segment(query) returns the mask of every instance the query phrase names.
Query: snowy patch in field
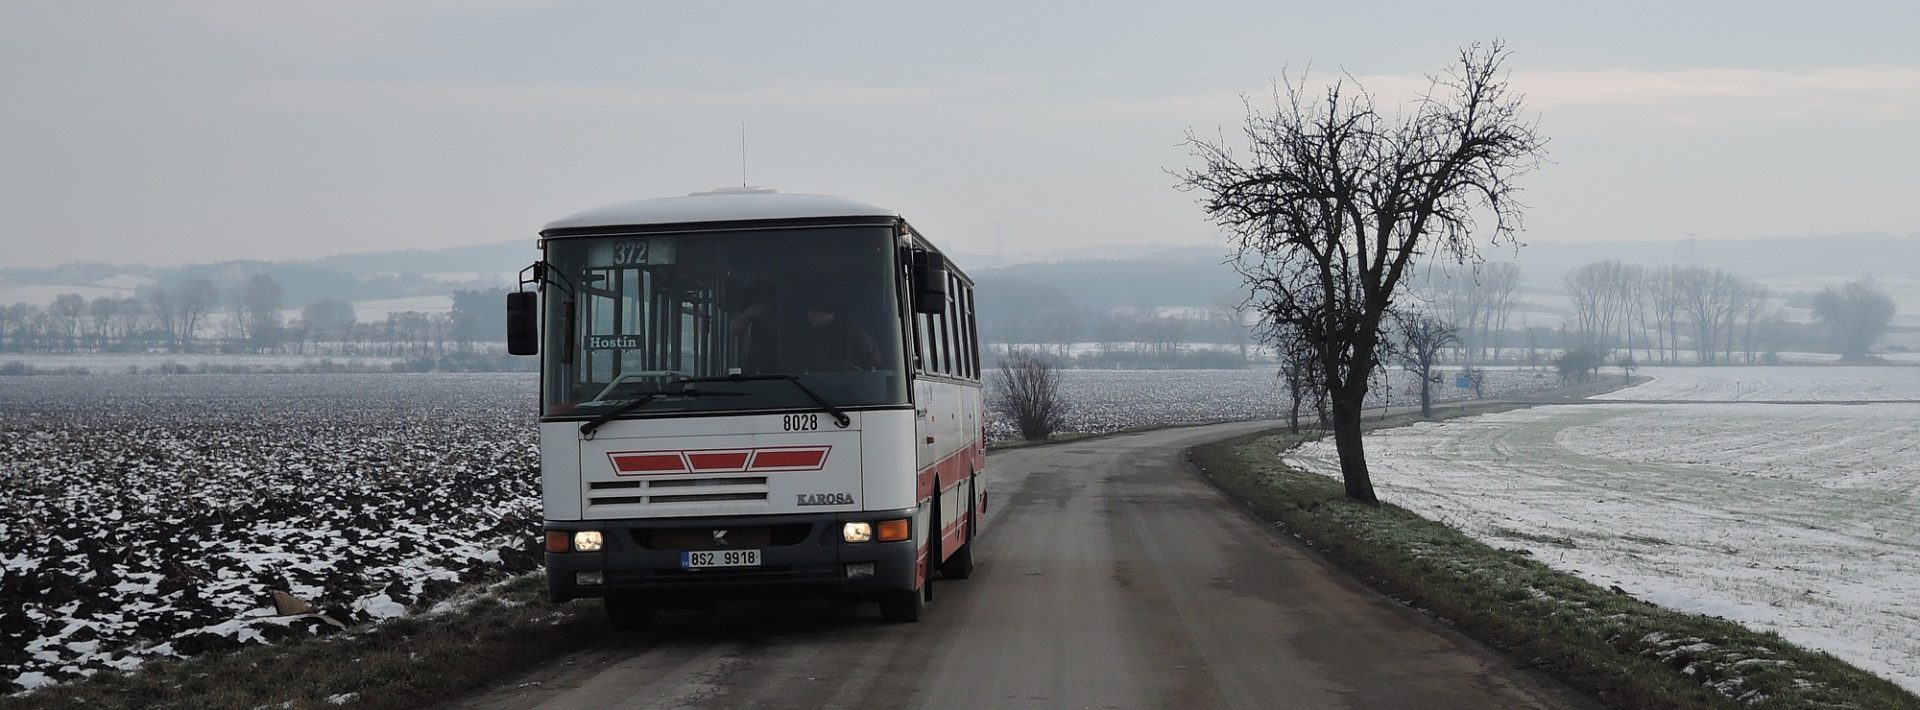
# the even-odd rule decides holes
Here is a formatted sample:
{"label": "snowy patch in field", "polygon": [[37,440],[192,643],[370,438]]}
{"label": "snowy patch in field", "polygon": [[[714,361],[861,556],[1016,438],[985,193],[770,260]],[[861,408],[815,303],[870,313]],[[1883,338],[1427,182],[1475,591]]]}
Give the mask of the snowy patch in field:
{"label": "snowy patch in field", "polygon": [[[1721,616],[1822,651],[1920,691],[1920,404],[1621,404],[1550,406],[1377,431],[1367,436],[1369,462],[1380,497],[1501,547],[1522,547],[1556,569],[1573,572],[1601,586],[1618,585],[1637,597],[1682,611]],[[1304,470],[1338,476],[1337,455],[1330,440],[1301,447],[1286,458]]]}
{"label": "snowy patch in field", "polygon": [[[0,626],[0,691],[75,679],[97,671],[132,669],[144,659],[200,653],[333,631],[341,625],[391,617],[444,598],[461,586],[537,569],[540,510],[534,416],[537,379],[530,375],[480,374],[342,375],[315,374],[172,377],[14,377],[0,389]],[[277,616],[273,593],[279,589],[312,604],[319,612]]]}
{"label": "snowy patch in field", "polygon": [[1637,374],[1653,377],[1653,381],[1642,385],[1597,396],[1593,399],[1631,401],[1773,401],[1796,402],[1905,401],[1920,401],[1920,368],[1885,366],[1823,366],[1819,367],[1648,367],[1638,370]]}
{"label": "snowy patch in field", "polygon": [[19,362],[35,368],[59,370],[69,368],[82,368],[93,374],[123,374],[135,371],[146,372],[170,366],[229,369],[236,368],[265,371],[301,369],[316,366],[323,361],[342,365],[384,367],[403,362],[405,358],[364,356],[332,357],[286,355],[205,354],[191,353],[98,353],[94,354],[8,354],[0,357],[0,363]]}
{"label": "snowy patch in field", "polygon": [[1830,364],[1840,362],[1842,356],[1832,353],[1785,352],[1780,352],[1775,355],[1775,359],[1780,363],[1787,364]]}
{"label": "snowy patch in field", "polygon": [[385,322],[389,315],[406,312],[433,313],[444,313],[451,312],[453,303],[451,295],[434,295],[355,301],[350,303],[357,321],[363,323],[378,323]]}
{"label": "snowy patch in field", "polygon": [[[1237,370],[1058,370],[1061,395],[1069,406],[1064,431],[1102,433],[1142,427],[1283,417],[1288,415],[1288,395],[1271,368],[1252,368]],[[1560,386],[1558,375],[1542,371],[1510,369],[1489,372],[1480,392],[1487,398],[1507,397]],[[1369,392],[1369,406],[1418,404],[1418,377],[1401,369],[1386,370],[1387,381]],[[993,409],[998,371],[989,369],[984,374],[989,408],[988,439],[1004,439],[1017,435],[1011,420]],[[1454,387],[1454,370],[1436,370],[1445,382],[1433,386],[1434,401],[1457,401],[1475,398],[1473,390]],[[1302,417],[1311,418],[1313,413],[1304,409]]]}

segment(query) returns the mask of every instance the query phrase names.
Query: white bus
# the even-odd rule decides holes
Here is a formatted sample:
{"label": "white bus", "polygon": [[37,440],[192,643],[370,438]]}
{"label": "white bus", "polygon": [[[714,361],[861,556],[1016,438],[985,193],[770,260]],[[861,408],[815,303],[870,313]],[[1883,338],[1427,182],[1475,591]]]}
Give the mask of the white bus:
{"label": "white bus", "polygon": [[984,419],[972,281],[894,211],[842,198],[738,188],[607,206],[551,222],[539,234],[543,258],[522,274],[523,291],[509,296],[509,347],[516,354],[541,354],[540,445],[548,582],[553,600],[601,597],[615,626],[642,624],[653,608],[742,591],[794,594],[824,592],[877,601],[885,620],[916,621],[930,597],[932,578],[967,578],[988,497],[980,481],[984,465]]}

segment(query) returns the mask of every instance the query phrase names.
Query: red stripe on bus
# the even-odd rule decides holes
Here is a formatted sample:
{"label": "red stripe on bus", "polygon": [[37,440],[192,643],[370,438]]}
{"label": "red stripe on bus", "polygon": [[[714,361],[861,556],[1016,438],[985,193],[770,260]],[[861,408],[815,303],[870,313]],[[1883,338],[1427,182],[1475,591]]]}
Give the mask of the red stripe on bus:
{"label": "red stripe on bus", "polygon": [[617,473],[676,473],[688,471],[679,453],[674,453],[615,453],[608,454]]}
{"label": "red stripe on bus", "polygon": [[918,496],[923,500],[931,496],[935,490],[948,490],[984,467],[984,448],[976,441],[972,446],[954,452],[918,472]]}
{"label": "red stripe on bus", "polygon": [[749,458],[749,452],[741,451],[737,452],[711,453],[688,453],[687,457],[693,469],[697,471],[712,471],[723,472],[740,471],[745,469]]}
{"label": "red stripe on bus", "polygon": [[754,470],[769,469],[817,469],[822,467],[828,454],[829,448],[817,448],[813,449],[766,449],[756,450],[750,468]]}

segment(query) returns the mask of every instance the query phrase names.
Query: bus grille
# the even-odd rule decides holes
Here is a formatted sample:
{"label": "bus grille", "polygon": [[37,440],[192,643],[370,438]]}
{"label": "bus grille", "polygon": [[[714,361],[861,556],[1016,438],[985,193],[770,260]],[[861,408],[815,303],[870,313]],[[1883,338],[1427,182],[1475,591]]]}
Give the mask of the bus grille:
{"label": "bus grille", "polygon": [[702,478],[667,478],[643,480],[623,480],[588,482],[588,505],[595,506],[662,505],[680,503],[732,502],[766,501],[768,497],[767,477]]}

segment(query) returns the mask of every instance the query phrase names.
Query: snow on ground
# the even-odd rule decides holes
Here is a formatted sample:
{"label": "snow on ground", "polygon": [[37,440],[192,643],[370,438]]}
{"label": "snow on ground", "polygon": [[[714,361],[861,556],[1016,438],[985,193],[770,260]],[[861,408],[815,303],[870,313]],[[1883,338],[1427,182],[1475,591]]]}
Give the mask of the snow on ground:
{"label": "snow on ground", "polygon": [[[1380,497],[1497,546],[1526,549],[1543,562],[1601,585],[1618,585],[1637,597],[1678,610],[1724,617],[1823,650],[1920,692],[1920,404],[1620,404],[1549,406],[1378,431],[1367,436],[1368,457]],[[1330,440],[1303,446],[1286,459],[1306,470],[1338,476],[1337,455]],[[1912,391],[1899,381],[1883,387],[1819,383],[1775,392],[1856,398],[1864,393]],[[1689,396],[1719,391],[1703,384],[1675,391]]]}
{"label": "snow on ground", "polygon": [[71,354],[27,354],[9,353],[0,355],[0,365],[16,362],[38,369],[57,370],[80,368],[91,374],[122,374],[136,371],[145,372],[177,365],[192,368],[242,369],[266,371],[279,371],[310,368],[324,361],[345,366],[387,367],[405,360],[397,357],[353,356],[319,356],[171,353],[93,353]]}
{"label": "snow on ground", "polygon": [[69,680],[104,668],[133,668],[142,661],[319,633],[332,627],[317,616],[273,616],[271,590],[284,590],[311,602],[336,621],[351,623],[393,616],[435,601],[461,585],[536,569],[540,515],[534,416],[537,378],[524,374],[415,374],[407,375],[208,375],[192,377],[10,377],[0,388],[0,639],[0,690]]}
{"label": "snow on ground", "polygon": [[[534,412],[538,378],[530,374],[384,374],[214,375],[187,377],[34,376],[0,379],[0,639],[0,691],[61,682],[103,669],[132,669],[143,661],[326,632],[332,627],[315,616],[272,616],[271,591],[282,590],[313,603],[339,622],[364,622],[430,607],[458,586],[537,568],[540,516]],[[1063,388],[1074,409],[1068,430],[1093,431],[1284,414],[1271,370],[1105,371],[1061,370]],[[1487,395],[1498,396],[1554,384],[1549,374],[1508,372],[1489,375]],[[1398,372],[1395,386],[1405,390],[1412,378]]]}
{"label": "snow on ground", "polygon": [[381,323],[386,321],[389,315],[405,312],[415,312],[431,314],[452,312],[452,295],[431,295],[354,301],[349,304],[353,309],[356,321],[363,323]]}
{"label": "snow on ground", "polygon": [[[1061,396],[1069,406],[1064,431],[1104,433],[1140,427],[1245,419],[1280,418],[1288,415],[1287,393],[1271,368],[1252,368],[1237,370],[1058,370]],[[1481,391],[1488,398],[1506,397],[1560,386],[1557,374],[1525,370],[1489,371]],[[1375,387],[1369,394],[1370,406],[1418,403],[1418,377],[1397,369],[1388,371],[1391,386]],[[993,409],[998,372],[989,368],[984,374],[989,411],[988,438],[1010,438],[1018,434],[1010,419]],[[1445,381],[1432,387],[1436,402],[1471,399],[1474,392],[1454,387],[1453,369],[1435,371]],[[1303,411],[1302,418],[1312,418],[1311,411]]]}
{"label": "snow on ground", "polygon": [[1637,370],[1637,374],[1653,377],[1650,383],[1598,396],[1594,399],[1632,401],[1795,401],[1818,402],[1875,401],[1920,401],[1920,368],[1860,366],[1783,367],[1754,366],[1750,367],[1648,367]]}

